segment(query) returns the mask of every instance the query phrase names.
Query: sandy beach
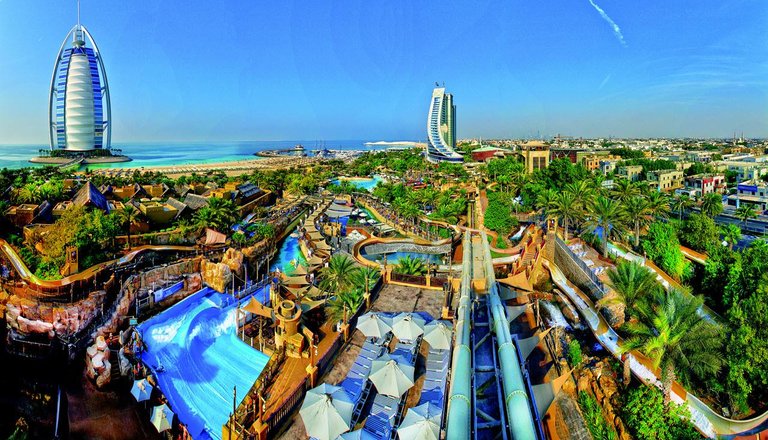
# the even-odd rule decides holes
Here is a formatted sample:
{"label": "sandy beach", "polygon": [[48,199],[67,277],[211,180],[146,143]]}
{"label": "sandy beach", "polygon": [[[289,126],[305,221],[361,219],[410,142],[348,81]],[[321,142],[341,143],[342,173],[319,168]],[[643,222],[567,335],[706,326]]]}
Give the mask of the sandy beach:
{"label": "sandy beach", "polygon": [[236,176],[258,170],[272,170],[306,166],[322,161],[323,159],[315,157],[304,157],[284,156],[256,159],[214,163],[190,164],[170,166],[150,166],[131,168],[111,168],[92,170],[93,174],[112,176],[127,176],[132,174],[136,171],[146,172],[150,171],[162,173],[170,177],[177,177],[182,175],[203,174],[213,171],[220,171],[229,176]]}

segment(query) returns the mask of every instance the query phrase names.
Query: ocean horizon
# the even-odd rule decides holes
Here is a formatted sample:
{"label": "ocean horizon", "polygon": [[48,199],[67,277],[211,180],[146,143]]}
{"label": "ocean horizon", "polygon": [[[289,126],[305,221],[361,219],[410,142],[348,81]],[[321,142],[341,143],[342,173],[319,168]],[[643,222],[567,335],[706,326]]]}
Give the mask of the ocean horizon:
{"label": "ocean horizon", "polygon": [[[331,150],[368,150],[373,151],[383,149],[387,146],[365,145],[366,140],[296,141],[292,139],[282,141],[232,141],[210,142],[141,142],[113,144],[113,148],[121,150],[123,154],[134,160],[122,163],[87,165],[90,169],[105,168],[129,168],[228,162],[258,159],[254,152],[275,149],[289,149],[300,143],[309,151],[324,148]],[[38,144],[16,145],[0,145],[0,168],[16,169],[42,165],[30,163],[29,159],[38,155],[39,149],[49,149]]]}

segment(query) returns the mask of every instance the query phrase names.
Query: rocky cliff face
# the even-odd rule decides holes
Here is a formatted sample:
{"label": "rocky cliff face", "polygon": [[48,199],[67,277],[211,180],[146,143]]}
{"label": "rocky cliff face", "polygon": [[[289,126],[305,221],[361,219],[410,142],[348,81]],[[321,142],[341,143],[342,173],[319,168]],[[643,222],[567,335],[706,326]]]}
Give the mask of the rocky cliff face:
{"label": "rocky cliff face", "polygon": [[201,264],[201,272],[204,283],[218,292],[224,293],[227,287],[231,285],[232,279],[232,270],[226,263],[214,263],[204,259]]}
{"label": "rocky cliff face", "polygon": [[596,400],[602,407],[604,416],[616,429],[619,439],[624,440],[632,440],[629,434],[626,427],[618,414],[620,406],[620,397],[618,393],[619,387],[616,375],[611,367],[606,360],[602,360],[588,368],[584,368],[578,373],[577,386],[578,391],[584,391],[595,396]]}
{"label": "rocky cliff face", "polygon": [[232,248],[228,248],[225,252],[222,259],[222,263],[227,265],[231,271],[240,276],[242,271],[244,256],[245,255],[241,252]]}
{"label": "rocky cliff face", "polygon": [[10,296],[5,306],[5,318],[9,327],[25,335],[39,334],[44,335],[51,339],[56,335],[65,336],[73,335],[89,324],[100,312],[104,299],[104,291],[95,291],[87,298],[72,304],[59,306],[37,303],[33,301],[15,296]]}

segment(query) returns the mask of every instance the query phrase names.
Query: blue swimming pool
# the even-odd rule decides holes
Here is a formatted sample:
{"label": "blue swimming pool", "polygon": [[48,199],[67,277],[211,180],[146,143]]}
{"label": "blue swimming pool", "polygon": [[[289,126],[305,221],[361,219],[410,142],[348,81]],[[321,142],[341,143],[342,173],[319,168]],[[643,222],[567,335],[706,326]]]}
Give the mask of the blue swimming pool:
{"label": "blue swimming pool", "polygon": [[[368,191],[372,191],[380,181],[384,181],[381,177],[377,175],[370,178],[357,178],[347,179],[351,184],[360,189]],[[331,183],[339,184],[340,180],[335,178]]]}
{"label": "blue swimming pool", "polygon": [[160,388],[168,400],[170,406],[189,430],[194,439],[219,439],[232,408],[233,386],[237,387],[237,399],[239,403],[258,377],[268,360],[268,356],[252,348],[240,340],[236,334],[236,305],[232,297],[205,288],[138,326],[138,330],[142,337],[147,349],[141,356],[142,361],[154,371]]}

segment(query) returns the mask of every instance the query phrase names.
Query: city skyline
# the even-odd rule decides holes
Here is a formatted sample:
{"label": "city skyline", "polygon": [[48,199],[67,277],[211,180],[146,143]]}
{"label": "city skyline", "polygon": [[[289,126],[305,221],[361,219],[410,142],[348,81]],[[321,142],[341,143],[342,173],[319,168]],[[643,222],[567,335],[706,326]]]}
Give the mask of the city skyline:
{"label": "city skyline", "polygon": [[[763,39],[768,17],[768,6],[752,0],[735,6],[705,0],[697,10],[679,1],[661,5],[633,5],[585,0],[556,9],[542,5],[514,5],[487,3],[480,5],[404,5],[398,9],[372,5],[258,5],[230,2],[191,5],[170,1],[138,9],[116,2],[83,2],[83,22],[97,36],[108,67],[116,105],[113,111],[115,142],[300,139],[425,140],[423,117],[433,81],[445,82],[455,95],[462,114],[457,127],[457,138],[488,138],[566,135],[592,137],[729,137],[743,132],[748,137],[768,137],[768,46]],[[0,38],[8,49],[0,68],[0,81],[6,85],[0,96],[0,144],[47,144],[46,102],[52,53],[76,18],[75,2],[0,1]],[[440,26],[425,26],[431,19]]]}

